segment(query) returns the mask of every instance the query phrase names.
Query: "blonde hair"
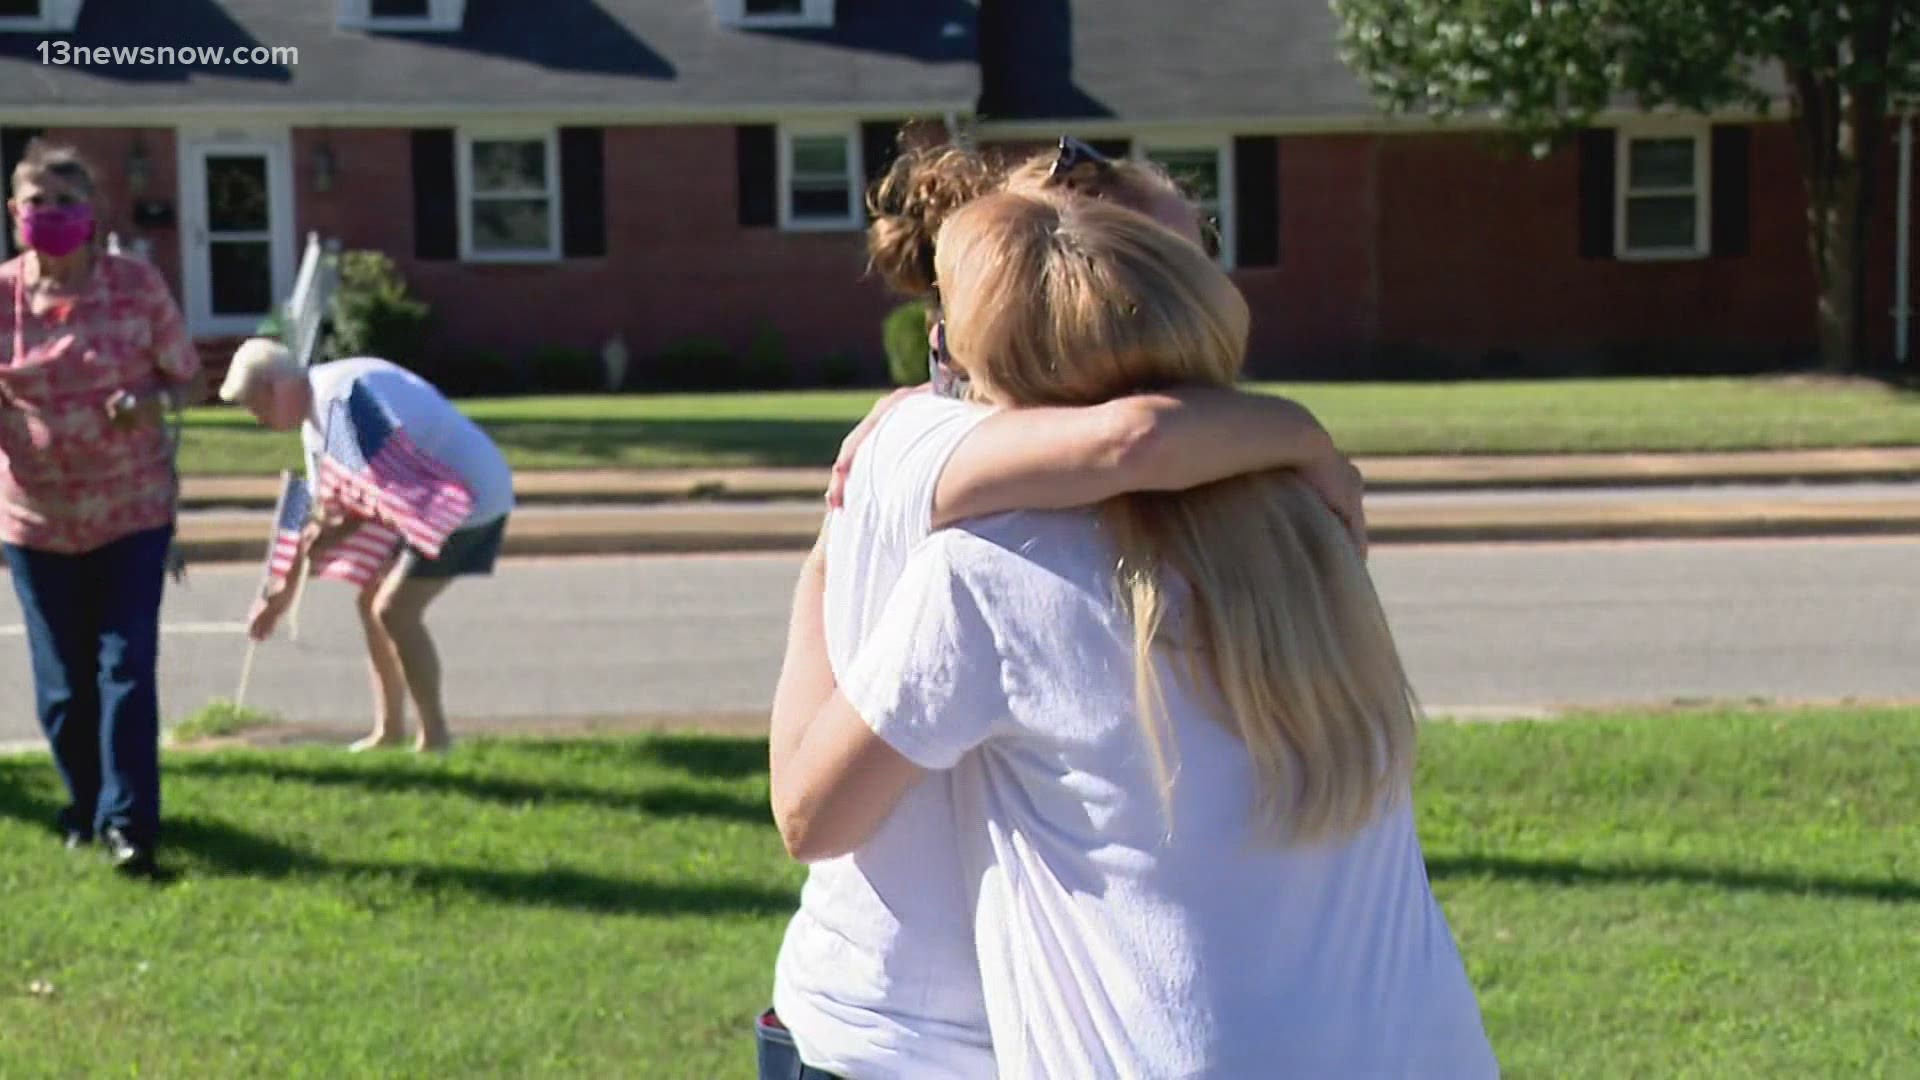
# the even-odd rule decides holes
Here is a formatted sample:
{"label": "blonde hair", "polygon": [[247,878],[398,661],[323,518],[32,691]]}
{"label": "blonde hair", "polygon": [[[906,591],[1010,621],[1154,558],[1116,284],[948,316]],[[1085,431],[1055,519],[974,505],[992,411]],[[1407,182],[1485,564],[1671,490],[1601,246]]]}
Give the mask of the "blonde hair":
{"label": "blonde hair", "polygon": [[[1137,700],[1162,795],[1169,807],[1176,770],[1154,655],[1164,644],[1179,656],[1194,686],[1217,691],[1220,719],[1248,749],[1259,781],[1255,821],[1275,841],[1305,843],[1346,835],[1370,821],[1411,784],[1417,709],[1381,606],[1357,551],[1341,525],[1303,482],[1285,473],[1236,478],[1185,492],[1134,494],[1108,501],[1100,511],[1118,552],[1118,593],[1133,622]],[[951,350],[992,399],[1011,405],[1090,404],[1146,389],[1196,384],[1230,386],[1243,365],[1249,315],[1238,289],[1200,249],[1137,214],[1101,201],[1004,193],[977,200],[946,221],[936,249]]]}

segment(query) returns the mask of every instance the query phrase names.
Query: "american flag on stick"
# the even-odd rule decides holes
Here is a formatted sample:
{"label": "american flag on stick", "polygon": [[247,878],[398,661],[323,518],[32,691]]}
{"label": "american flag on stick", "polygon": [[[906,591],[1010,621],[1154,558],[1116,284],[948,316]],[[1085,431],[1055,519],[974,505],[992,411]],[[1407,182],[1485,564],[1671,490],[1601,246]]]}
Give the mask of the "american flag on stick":
{"label": "american flag on stick", "polygon": [[[321,553],[308,568],[308,577],[336,580],[358,587],[370,585],[388,564],[400,544],[400,535],[376,522],[364,522],[336,544]],[[272,545],[268,554],[267,577],[269,589],[276,589],[286,582],[299,550],[302,532],[311,517],[312,500],[307,483],[298,475],[288,472],[284,474]]]}
{"label": "american flag on stick", "polygon": [[464,522],[473,507],[473,495],[458,475],[417,446],[385,403],[363,384],[355,384],[345,399],[333,405],[318,463],[318,499],[322,505],[393,528],[409,545],[429,558],[437,557],[448,537]]}

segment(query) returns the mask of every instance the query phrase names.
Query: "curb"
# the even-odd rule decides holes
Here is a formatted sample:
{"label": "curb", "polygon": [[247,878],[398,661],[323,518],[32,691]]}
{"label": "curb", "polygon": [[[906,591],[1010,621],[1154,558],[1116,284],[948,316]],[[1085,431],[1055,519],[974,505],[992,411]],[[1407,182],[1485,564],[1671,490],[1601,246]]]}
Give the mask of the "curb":
{"label": "curb", "polygon": [[[1371,493],[1399,493],[1784,484],[1834,484],[1920,480],[1920,448],[1701,454],[1597,454],[1357,458]],[[762,468],[577,471],[524,471],[517,477],[516,496],[521,505],[635,506],[817,500],[828,486],[827,468]],[[187,476],[180,501],[184,510],[271,509],[278,494],[274,477]]]}
{"label": "curb", "polygon": [[[1532,507],[1490,505],[1443,508],[1406,508],[1380,512],[1370,522],[1370,541],[1375,545],[1761,538],[1794,538],[1920,535],[1920,505],[1891,504],[1882,500],[1810,504],[1646,502],[1629,506],[1559,502]],[[506,557],[779,553],[803,552],[813,545],[824,514],[816,502],[799,505],[559,512],[528,507],[512,518],[503,551]],[[263,514],[181,522],[179,541],[189,560],[205,563],[263,561],[269,524]]]}

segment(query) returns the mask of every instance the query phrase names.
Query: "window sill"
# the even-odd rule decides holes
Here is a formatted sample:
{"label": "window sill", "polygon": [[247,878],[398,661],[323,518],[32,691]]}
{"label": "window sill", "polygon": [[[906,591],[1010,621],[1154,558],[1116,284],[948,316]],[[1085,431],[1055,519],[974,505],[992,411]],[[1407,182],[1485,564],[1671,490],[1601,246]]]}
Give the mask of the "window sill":
{"label": "window sill", "polygon": [[459,25],[430,18],[391,18],[387,19],[363,19],[345,20],[340,24],[343,29],[366,32],[395,33],[429,32],[452,33],[462,29]]}
{"label": "window sill", "polygon": [[797,233],[816,233],[853,232],[863,230],[866,226],[865,219],[793,219],[782,223],[782,231]]}
{"label": "window sill", "polygon": [[466,252],[462,254],[461,262],[482,265],[514,265],[559,263],[563,261],[563,256],[560,252],[547,251],[529,252]]}
{"label": "window sill", "polygon": [[778,16],[744,17],[725,21],[725,25],[733,29],[750,30],[830,29],[834,26],[831,20],[803,15],[782,15]]}
{"label": "window sill", "polygon": [[1710,252],[1694,249],[1666,249],[1662,250],[1630,250],[1616,251],[1615,260],[1625,262],[1670,262],[1701,261],[1710,258]]}

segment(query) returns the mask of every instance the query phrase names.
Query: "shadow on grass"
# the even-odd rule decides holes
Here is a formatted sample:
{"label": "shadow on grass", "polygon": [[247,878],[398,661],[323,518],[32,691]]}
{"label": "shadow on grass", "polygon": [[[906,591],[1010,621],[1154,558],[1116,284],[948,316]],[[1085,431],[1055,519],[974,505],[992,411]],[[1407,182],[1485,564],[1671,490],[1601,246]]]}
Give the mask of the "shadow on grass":
{"label": "shadow on grass", "polygon": [[634,449],[643,448],[653,454],[692,459],[718,457],[771,466],[823,466],[831,463],[851,424],[836,421],[748,419],[700,420],[569,419],[558,421],[496,420],[482,424],[503,449],[513,452],[577,460],[584,466],[613,466],[631,462]]}
{"label": "shadow on grass", "polygon": [[[668,767],[705,780],[734,781],[767,776],[769,766],[768,743],[765,737],[688,734],[656,734],[634,739],[609,740],[592,744],[591,755],[597,765],[630,766],[636,769]],[[560,740],[527,742],[515,745],[517,754],[563,758],[580,755],[580,744]]]}
{"label": "shadow on grass", "polygon": [[1732,891],[1745,891],[1904,903],[1920,902],[1920,881],[1895,878],[1847,878],[1774,871],[1733,869],[1659,862],[1625,866],[1597,865],[1562,859],[1528,859],[1494,855],[1428,857],[1427,866],[1430,878],[1487,878],[1556,886],[1652,885],[1675,884],[1712,887]]}
{"label": "shadow on grass", "polygon": [[[241,777],[325,787],[350,787],[374,793],[430,793],[482,800],[507,805],[573,804],[658,817],[705,817],[759,824],[772,822],[767,804],[676,784],[626,792],[560,783],[535,783],[435,771],[377,770],[340,765],[308,764],[243,758],[190,760],[170,767],[175,774],[213,779]],[[761,768],[765,767],[763,746]]]}
{"label": "shadow on grass", "polygon": [[733,780],[767,775],[769,766],[768,745],[765,739],[718,738],[689,736],[652,739],[633,748],[651,762],[679,769],[698,777]]}
{"label": "shadow on grass", "polygon": [[[33,757],[0,763],[0,816],[57,834],[57,818],[65,801],[58,793],[58,782],[47,783],[55,776],[51,762],[43,758]],[[38,794],[45,789],[46,795]]]}
{"label": "shadow on grass", "polygon": [[193,876],[200,870],[217,876],[350,881],[371,878],[389,879],[421,892],[460,892],[504,903],[611,915],[742,914],[775,914],[790,910],[797,901],[796,892],[747,882],[655,881],[627,879],[567,868],[538,871],[520,871],[468,866],[421,865],[333,859],[210,818],[188,815],[165,824],[166,848],[184,854],[199,866],[174,871],[175,876]]}

